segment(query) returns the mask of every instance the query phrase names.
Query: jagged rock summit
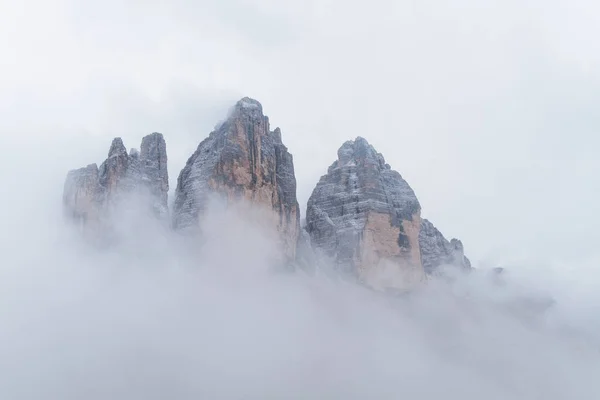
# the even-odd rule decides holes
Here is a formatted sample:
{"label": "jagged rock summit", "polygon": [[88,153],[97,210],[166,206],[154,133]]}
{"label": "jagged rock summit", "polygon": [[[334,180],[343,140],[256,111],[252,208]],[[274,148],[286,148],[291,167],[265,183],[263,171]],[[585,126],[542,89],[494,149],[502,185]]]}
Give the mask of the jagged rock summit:
{"label": "jagged rock summit", "polygon": [[447,262],[454,262],[462,256],[462,244],[458,241],[448,242],[430,222],[421,219],[421,207],[413,190],[398,172],[391,169],[382,156],[362,136],[353,141],[346,141],[338,151],[338,158],[321,178],[309,199],[307,211],[306,228],[314,247],[334,259],[338,266],[353,274],[362,282],[377,289],[406,289],[423,280],[426,273]]}
{"label": "jagged rock summit", "polygon": [[270,222],[277,230],[285,258],[290,261],[295,258],[297,244],[300,232],[300,216],[296,193],[296,181],[294,171],[293,158],[282,141],[280,128],[270,131],[269,118],[263,114],[262,105],[256,100],[246,97],[236,103],[225,121],[218,125],[208,138],[202,141],[179,175],[175,195],[173,214],[173,225],[176,230],[184,230],[201,228],[201,220],[211,195],[217,195],[229,202],[241,200],[268,210]]}
{"label": "jagged rock summit", "polygon": [[134,149],[128,154],[121,138],[116,138],[112,141],[107,158],[98,169],[97,164],[91,164],[86,167],[70,171],[67,175],[63,195],[63,204],[66,214],[86,227],[97,231],[107,227],[112,212],[119,207],[119,203],[129,195],[138,194],[150,211],[160,218],[166,218],[168,211],[167,199],[169,187],[168,178],[166,145],[163,135],[159,133],[153,133],[144,137],[141,144],[140,151]]}
{"label": "jagged rock summit", "polygon": [[[207,221],[209,203],[216,198],[228,207],[249,204],[251,212],[245,207],[232,220],[234,225],[251,215],[276,238],[277,262],[313,267],[322,253],[334,260],[336,266],[367,285],[377,289],[408,289],[440,270],[440,266],[447,264],[470,270],[470,261],[465,257],[462,243],[456,239],[448,241],[430,221],[421,218],[421,206],[412,188],[365,139],[360,137],[344,143],[337,152],[337,159],[319,181],[308,202],[305,230],[301,229],[293,158],[282,141],[280,128],[271,131],[268,117],[264,115],[262,104],[246,96],[234,105],[227,116],[196,149],[179,175],[170,219],[172,228],[179,232],[202,233],[212,228]],[[128,153],[121,139],[116,137],[111,144],[107,159],[98,168],[95,163],[68,173],[64,188],[63,203],[68,215],[93,235],[114,232],[111,222],[128,213],[117,213],[122,209],[154,213],[163,222],[169,215],[167,203],[169,189],[166,144],[162,134],[154,133],[143,138],[140,151],[133,149]]]}
{"label": "jagged rock summit", "polygon": [[424,278],[418,239],[420,227],[420,205],[414,192],[398,172],[392,170],[381,155],[363,138],[359,137],[352,141],[345,142],[338,151],[338,158],[329,168],[327,174],[322,177],[308,200],[306,227],[314,247],[334,258],[338,265],[356,274],[360,281],[377,288],[403,288],[411,286]]}

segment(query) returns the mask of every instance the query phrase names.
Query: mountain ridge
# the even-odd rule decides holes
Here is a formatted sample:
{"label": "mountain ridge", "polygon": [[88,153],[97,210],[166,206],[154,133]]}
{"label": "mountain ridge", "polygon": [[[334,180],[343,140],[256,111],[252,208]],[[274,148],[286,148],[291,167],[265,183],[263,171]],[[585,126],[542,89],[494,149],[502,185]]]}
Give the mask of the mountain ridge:
{"label": "mountain ridge", "polygon": [[305,228],[301,227],[293,156],[283,142],[280,127],[271,130],[269,119],[264,113],[260,101],[245,96],[235,103],[224,120],[200,143],[179,174],[172,209],[167,205],[169,185],[168,180],[166,143],[162,134],[156,132],[143,138],[140,152],[133,148],[128,154],[121,139],[117,137],[112,141],[107,159],[98,167],[94,164],[68,172],[63,195],[63,206],[68,216],[90,231],[103,230],[101,221],[107,218],[111,207],[117,207],[120,198],[141,188],[148,194],[153,214],[160,219],[170,219],[171,230],[202,235],[202,219],[210,197],[215,195],[229,205],[239,201],[267,210],[262,222],[276,230],[283,263],[298,265],[301,251],[305,255],[309,252],[326,256],[341,270],[368,286],[379,289],[400,289],[411,288],[439,270],[441,265],[453,265],[465,271],[472,268],[459,239],[447,240],[430,221],[421,218],[421,206],[415,193],[404,179],[366,139],[360,136],[343,143],[337,152],[337,157],[317,183],[308,201]]}

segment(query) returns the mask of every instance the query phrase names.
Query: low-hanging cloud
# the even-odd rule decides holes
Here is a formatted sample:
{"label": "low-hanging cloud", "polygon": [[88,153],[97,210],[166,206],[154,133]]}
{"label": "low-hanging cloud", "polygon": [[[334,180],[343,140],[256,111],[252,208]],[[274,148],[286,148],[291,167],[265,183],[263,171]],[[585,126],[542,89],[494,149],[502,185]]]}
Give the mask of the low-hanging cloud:
{"label": "low-hanging cloud", "polygon": [[[52,230],[31,218],[13,226],[15,238],[27,238],[27,242],[5,239],[2,253],[3,265],[0,271],[0,397],[8,399],[64,399],[321,398],[516,399],[593,399],[600,389],[596,377],[600,369],[597,316],[569,301],[559,287],[534,287],[524,278],[477,272],[437,279],[409,295],[397,297],[374,292],[328,273],[273,271],[270,258],[278,252],[270,232],[242,213],[216,205],[206,213],[201,240],[172,233],[152,218],[127,208],[117,216],[119,243],[104,250],[91,245],[55,210]],[[582,311],[577,322],[564,316],[576,310]]]}

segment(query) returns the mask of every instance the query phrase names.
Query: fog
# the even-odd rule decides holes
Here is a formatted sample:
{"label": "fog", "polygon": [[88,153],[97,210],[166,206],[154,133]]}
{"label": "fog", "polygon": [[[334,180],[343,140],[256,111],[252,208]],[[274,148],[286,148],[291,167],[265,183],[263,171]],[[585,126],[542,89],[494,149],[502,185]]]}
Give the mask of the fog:
{"label": "fog", "polygon": [[[0,399],[267,399],[271,398],[378,399],[596,399],[600,394],[600,294],[598,139],[600,91],[599,8],[596,1],[430,0],[422,1],[272,0],[138,1],[0,0],[0,111]],[[126,208],[119,216],[120,245],[102,251],[91,246],[62,218],[62,190],[67,170],[104,160],[112,137],[122,136],[127,147],[137,147],[142,136],[159,130],[167,140],[171,189],[187,158],[240,97],[256,97],[294,156],[301,213],[312,190],[344,141],[363,135],[413,187],[423,207],[423,216],[433,221],[447,237],[459,237],[477,272],[433,280],[407,296],[384,296],[338,277],[323,259],[308,272],[272,269],[273,237],[252,219],[214,205],[206,222],[204,243],[167,232],[150,219]],[[506,267],[499,277],[490,268]]]}
{"label": "fog", "polygon": [[65,0],[0,0],[0,53],[5,60],[0,71],[0,134],[18,136],[32,147],[55,136],[72,139],[64,150],[47,145],[48,154],[72,158],[70,168],[104,158],[106,143],[120,135],[131,147],[143,136],[156,130],[167,135],[171,173],[174,178],[195,148],[236,101],[246,95],[260,100],[273,126],[279,126],[296,163],[299,201],[303,209],[316,182],[335,158],[335,152],[344,141],[359,136],[367,138],[406,179],[418,195],[425,215],[446,235],[462,239],[471,258],[497,263],[509,255],[520,262],[523,257],[568,263],[574,258],[586,264],[598,259],[600,213],[595,212],[600,181],[594,172],[600,168],[596,154],[600,96],[600,51],[594,38],[600,34],[600,9],[594,0],[373,0],[368,3],[344,0],[205,0],[114,0],[98,2]]}
{"label": "fog", "polygon": [[278,398],[551,399],[594,399],[600,392],[600,370],[598,300],[596,275],[545,265],[514,266],[501,278],[483,269],[466,276],[449,273],[449,279],[434,280],[407,296],[393,296],[376,293],[332,274],[323,261],[314,273],[280,271],[269,268],[274,241],[258,222],[214,204],[204,222],[204,244],[163,230],[154,220],[125,208],[118,216],[120,243],[108,250],[91,247],[62,217],[60,200],[65,166],[74,162],[68,157],[49,164],[38,149],[26,149],[13,140],[10,154],[20,154],[2,167],[4,183],[19,190],[3,196],[0,283],[0,393],[1,399],[217,399]]}

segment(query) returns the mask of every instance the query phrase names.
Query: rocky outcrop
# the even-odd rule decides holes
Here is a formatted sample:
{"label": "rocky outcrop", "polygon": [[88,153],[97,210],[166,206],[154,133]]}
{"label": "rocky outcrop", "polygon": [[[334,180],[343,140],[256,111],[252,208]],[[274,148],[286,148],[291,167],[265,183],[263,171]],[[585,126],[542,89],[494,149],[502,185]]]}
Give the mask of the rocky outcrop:
{"label": "rocky outcrop", "polygon": [[419,235],[421,222],[419,201],[408,183],[386,163],[384,159],[365,139],[359,137],[355,140],[344,143],[338,151],[338,158],[329,168],[327,174],[321,177],[308,202],[306,225],[313,246],[335,260],[338,266],[354,274],[361,281],[378,289],[404,289],[422,280],[424,275],[419,244]]}
{"label": "rocky outcrop", "polygon": [[471,269],[471,264],[468,258],[464,254],[464,250],[462,242],[457,239],[451,239],[449,242],[434,225],[426,219],[423,218],[419,235],[419,241],[421,253],[422,264],[426,273],[433,274],[441,265],[452,265],[467,270]]}
{"label": "rocky outcrop", "polygon": [[[421,218],[421,206],[414,192],[408,184],[365,139],[359,137],[342,145],[338,151],[337,159],[321,178],[309,199],[305,226],[301,228],[299,206],[297,200],[293,158],[282,141],[280,128],[270,129],[269,120],[258,101],[245,97],[236,103],[225,120],[201,143],[189,159],[178,177],[171,222],[174,229],[181,232],[197,232],[210,225],[206,219],[208,206],[213,198],[221,199],[228,209],[236,207],[235,223],[248,216],[274,233],[278,241],[276,246],[284,261],[309,270],[319,263],[319,254],[324,254],[335,261],[336,266],[369,286],[379,289],[406,289],[423,280],[447,264],[470,270],[470,264],[458,239],[446,240],[430,221]],[[107,158],[98,168],[96,164],[68,172],[63,195],[64,208],[68,216],[92,232],[114,232],[113,221],[129,214],[117,212],[127,206],[126,211],[150,211],[161,220],[168,220],[168,178],[166,144],[162,134],[154,133],[143,138],[140,150],[133,149],[128,153],[121,138],[114,138]]]}
{"label": "rocky outcrop", "polygon": [[162,134],[158,133],[154,133],[143,138],[140,149],[139,156],[135,156],[135,149],[132,153],[130,157],[137,160],[137,174],[134,174],[137,178],[138,185],[143,187],[150,195],[150,199],[154,199],[152,206],[155,213],[161,216],[167,216],[168,212],[168,199],[169,183],[167,161],[166,143]]}
{"label": "rocky outcrop", "polygon": [[296,196],[296,182],[292,156],[282,142],[280,128],[270,131],[269,120],[263,113],[262,105],[258,101],[246,97],[236,103],[227,119],[222,123],[200,144],[179,175],[176,189],[173,214],[173,227],[178,230],[195,230],[201,227],[201,219],[210,199],[211,195],[218,195],[229,203],[244,199],[247,203],[267,209],[269,222],[277,230],[285,259],[294,260],[300,231],[299,208]]}
{"label": "rocky outcrop", "polygon": [[405,289],[415,284],[442,265],[450,264],[469,270],[471,262],[465,257],[462,243],[455,238],[448,242],[429,220],[421,219],[421,208],[415,193],[399,173],[391,169],[382,156],[364,139],[359,137],[352,141],[345,142],[338,151],[338,158],[329,168],[327,174],[321,177],[308,202],[306,226],[313,247],[335,260],[336,265],[357,277],[361,281],[378,289]]}
{"label": "rocky outcrop", "polygon": [[134,149],[128,154],[121,138],[115,138],[112,142],[107,158],[99,167],[95,164],[69,172],[65,183],[63,195],[63,204],[66,214],[74,220],[87,227],[106,227],[113,211],[130,195],[139,195],[138,200],[142,201],[141,207],[147,206],[150,211],[160,218],[165,218],[168,214],[167,198],[169,189],[168,178],[166,145],[163,135],[159,133],[154,133],[143,138],[140,152]]}
{"label": "rocky outcrop", "polygon": [[64,210],[68,217],[83,224],[93,223],[98,221],[99,217],[99,209],[98,205],[102,202],[102,193],[99,183],[99,172],[97,164],[91,164],[86,167],[74,170],[68,172],[64,187],[63,196],[63,200]]}

